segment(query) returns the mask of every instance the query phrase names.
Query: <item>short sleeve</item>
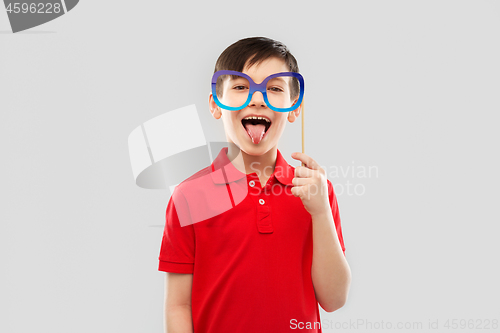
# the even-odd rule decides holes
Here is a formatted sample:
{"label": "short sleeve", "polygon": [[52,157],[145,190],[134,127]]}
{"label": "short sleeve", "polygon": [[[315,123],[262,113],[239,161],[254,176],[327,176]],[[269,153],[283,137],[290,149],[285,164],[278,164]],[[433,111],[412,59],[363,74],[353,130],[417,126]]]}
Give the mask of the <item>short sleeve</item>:
{"label": "short sleeve", "polygon": [[194,228],[191,223],[180,223],[179,218],[179,214],[185,218],[189,211],[186,199],[180,189],[176,188],[169,201],[166,209],[165,224],[159,258],[159,271],[178,273],[183,273],[192,274],[194,269],[195,247],[195,237]]}
{"label": "short sleeve", "polygon": [[332,183],[328,180],[327,179],[330,206],[332,213],[335,225],[336,230],[340,244],[345,257],[345,249],[342,231],[341,224],[341,222],[339,210],[337,199],[334,191]]}

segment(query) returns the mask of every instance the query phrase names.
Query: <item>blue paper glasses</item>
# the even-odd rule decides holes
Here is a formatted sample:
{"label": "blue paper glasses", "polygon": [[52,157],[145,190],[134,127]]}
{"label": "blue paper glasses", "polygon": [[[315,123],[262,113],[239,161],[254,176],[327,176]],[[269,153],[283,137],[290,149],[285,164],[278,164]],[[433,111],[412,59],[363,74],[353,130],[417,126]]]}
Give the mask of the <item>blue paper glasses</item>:
{"label": "blue paper glasses", "polygon": [[212,78],[212,93],[215,103],[220,107],[228,110],[235,111],[240,110],[248,106],[254,93],[258,91],[262,93],[266,105],[272,110],[278,112],[287,112],[292,111],[298,108],[302,101],[304,93],[304,80],[301,74],[293,72],[284,72],[273,74],[264,79],[260,84],[256,84],[248,75],[237,71],[225,70],[215,72]]}

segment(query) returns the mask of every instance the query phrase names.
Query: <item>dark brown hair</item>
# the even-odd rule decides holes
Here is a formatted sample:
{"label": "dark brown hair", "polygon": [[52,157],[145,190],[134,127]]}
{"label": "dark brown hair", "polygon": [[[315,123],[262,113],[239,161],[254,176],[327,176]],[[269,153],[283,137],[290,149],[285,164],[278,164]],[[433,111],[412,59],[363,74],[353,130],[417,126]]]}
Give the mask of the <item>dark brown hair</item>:
{"label": "dark brown hair", "polygon": [[[299,72],[298,64],[295,58],[284,44],[278,41],[265,37],[251,37],[237,41],[225,49],[216,61],[214,73],[220,70],[232,70],[242,72],[248,60],[248,67],[260,63],[269,58],[274,57],[281,59],[284,61],[290,72]],[[290,79],[291,100],[299,94],[299,84],[296,78]],[[222,87],[222,77],[218,78],[217,87]],[[217,95],[222,97],[222,92],[217,88]]]}

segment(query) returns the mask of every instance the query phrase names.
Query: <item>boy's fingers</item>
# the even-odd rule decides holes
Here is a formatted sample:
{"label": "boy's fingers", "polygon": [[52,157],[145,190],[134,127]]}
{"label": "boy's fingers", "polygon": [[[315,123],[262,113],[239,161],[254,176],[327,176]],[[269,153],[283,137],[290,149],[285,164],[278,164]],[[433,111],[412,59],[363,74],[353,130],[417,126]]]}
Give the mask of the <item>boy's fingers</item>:
{"label": "boy's fingers", "polygon": [[300,167],[296,167],[294,173],[295,177],[311,177],[313,176],[315,171],[307,167],[303,166],[298,166]]}
{"label": "boy's fingers", "polygon": [[296,186],[300,186],[310,184],[308,183],[312,183],[311,182],[309,178],[300,178],[296,177],[292,179],[292,184]]}
{"label": "boy's fingers", "polygon": [[297,197],[301,197],[303,190],[302,191],[303,186],[295,186],[291,188],[291,191],[293,195]]}
{"label": "boy's fingers", "polygon": [[300,160],[305,164],[305,166],[310,168],[314,170],[319,170],[320,168],[319,164],[313,159],[309,156],[303,153],[298,152],[294,152],[292,155],[293,158]]}

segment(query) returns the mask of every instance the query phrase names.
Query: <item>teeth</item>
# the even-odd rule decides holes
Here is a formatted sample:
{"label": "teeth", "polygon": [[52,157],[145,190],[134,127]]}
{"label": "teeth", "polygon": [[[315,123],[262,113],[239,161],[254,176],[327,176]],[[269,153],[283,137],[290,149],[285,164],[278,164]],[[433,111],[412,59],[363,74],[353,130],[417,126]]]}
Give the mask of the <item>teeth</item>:
{"label": "teeth", "polygon": [[271,121],[266,118],[262,117],[249,116],[251,117],[247,117],[243,119],[262,119],[268,122],[269,124],[270,122]]}

